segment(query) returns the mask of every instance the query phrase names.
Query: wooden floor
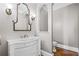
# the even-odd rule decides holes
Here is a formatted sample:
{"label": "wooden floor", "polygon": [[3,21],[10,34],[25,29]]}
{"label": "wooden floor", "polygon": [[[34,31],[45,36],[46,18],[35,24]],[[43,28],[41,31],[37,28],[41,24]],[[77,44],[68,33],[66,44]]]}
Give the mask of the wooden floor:
{"label": "wooden floor", "polygon": [[62,48],[58,48],[57,46],[56,50],[57,50],[54,54],[54,56],[78,56],[78,53],[73,51],[67,50]]}

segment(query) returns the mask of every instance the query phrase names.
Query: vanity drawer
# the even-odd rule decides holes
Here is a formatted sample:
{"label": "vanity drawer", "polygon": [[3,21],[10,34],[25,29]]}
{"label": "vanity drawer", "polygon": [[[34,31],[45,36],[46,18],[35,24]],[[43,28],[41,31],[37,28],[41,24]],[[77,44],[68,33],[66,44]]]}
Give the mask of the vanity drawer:
{"label": "vanity drawer", "polygon": [[19,48],[29,47],[33,45],[38,44],[38,41],[30,41],[32,42],[27,42],[17,43],[13,45],[15,47],[13,48],[21,49]]}

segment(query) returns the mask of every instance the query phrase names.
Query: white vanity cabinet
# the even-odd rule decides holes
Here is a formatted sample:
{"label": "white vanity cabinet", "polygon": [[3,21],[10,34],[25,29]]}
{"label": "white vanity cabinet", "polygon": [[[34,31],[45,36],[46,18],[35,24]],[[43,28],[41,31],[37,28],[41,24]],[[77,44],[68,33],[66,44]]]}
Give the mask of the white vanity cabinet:
{"label": "white vanity cabinet", "polygon": [[8,42],[8,55],[11,56],[39,56],[40,54],[40,50],[41,52],[40,47],[40,39],[36,37],[32,37],[34,38],[27,38],[21,39],[7,40]]}

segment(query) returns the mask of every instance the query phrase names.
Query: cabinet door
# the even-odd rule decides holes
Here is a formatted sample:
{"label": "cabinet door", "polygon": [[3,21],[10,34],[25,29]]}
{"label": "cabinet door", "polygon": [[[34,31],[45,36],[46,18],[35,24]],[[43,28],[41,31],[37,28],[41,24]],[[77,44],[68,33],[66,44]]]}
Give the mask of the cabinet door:
{"label": "cabinet door", "polygon": [[27,42],[15,44],[12,46],[10,46],[10,51],[9,49],[10,54],[8,55],[12,56],[10,55],[17,56],[36,56],[40,55],[40,41],[38,40],[34,40],[36,41]]}
{"label": "cabinet door", "polygon": [[17,48],[15,49],[14,54],[16,56],[33,56],[34,54],[34,56],[38,55],[38,48],[37,44],[35,45],[35,44],[27,47],[19,48]]}

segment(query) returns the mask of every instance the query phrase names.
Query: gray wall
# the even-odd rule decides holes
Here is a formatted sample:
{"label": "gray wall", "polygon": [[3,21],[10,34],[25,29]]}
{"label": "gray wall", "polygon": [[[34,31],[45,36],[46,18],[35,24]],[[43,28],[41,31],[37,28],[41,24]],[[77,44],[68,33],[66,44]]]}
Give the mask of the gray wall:
{"label": "gray wall", "polygon": [[78,37],[79,33],[78,35],[79,31],[78,28],[79,30],[79,23],[78,25],[79,21],[79,4],[72,4],[65,7],[61,8],[60,8],[56,10],[53,11],[53,40],[55,40],[63,44],[73,47],[77,47],[78,49],[78,41],[79,41]]}

